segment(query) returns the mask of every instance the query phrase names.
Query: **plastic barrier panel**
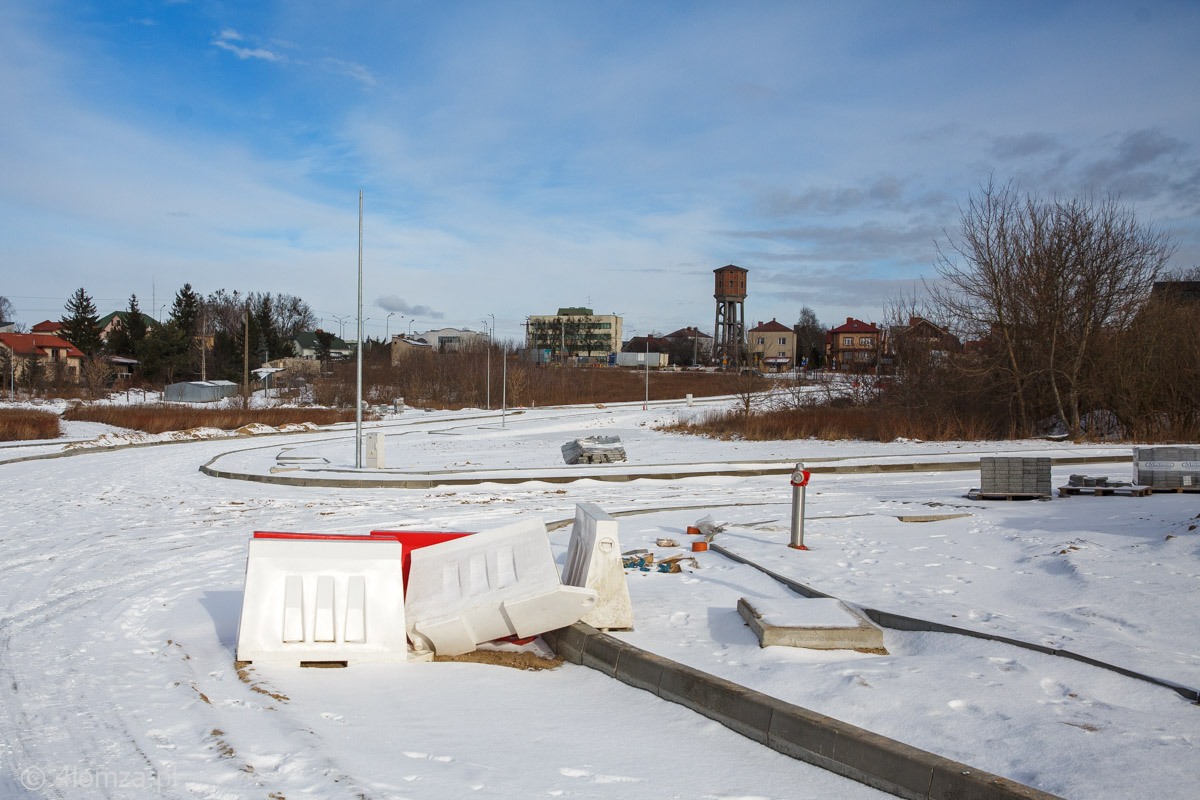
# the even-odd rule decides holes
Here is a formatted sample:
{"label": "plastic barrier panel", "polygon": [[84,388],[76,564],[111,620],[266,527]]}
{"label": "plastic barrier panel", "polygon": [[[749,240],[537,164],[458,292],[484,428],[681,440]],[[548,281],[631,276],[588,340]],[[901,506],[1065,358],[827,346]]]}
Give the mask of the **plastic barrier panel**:
{"label": "plastic barrier panel", "polygon": [[542,520],[530,520],[421,548],[411,554],[410,586],[405,609],[409,635],[417,651],[430,649],[440,655],[454,655],[473,651],[477,644],[507,636],[530,637],[575,623],[596,603],[596,591],[561,584]]}
{"label": "plastic barrier panel", "polygon": [[583,622],[601,630],[615,629],[628,630],[633,628],[633,612],[619,545],[617,520],[593,504],[578,504],[562,576],[563,584],[594,589],[598,596],[596,605],[581,618]]}
{"label": "plastic barrier panel", "polygon": [[406,590],[408,586],[412,552],[423,547],[471,535],[471,532],[438,532],[416,531],[371,531],[369,535],[373,537],[380,537],[392,539],[401,543],[404,549],[403,564],[403,574]]}
{"label": "plastic barrier panel", "polygon": [[407,655],[402,559],[404,548],[394,540],[383,538],[271,533],[256,533],[249,545],[244,596],[237,642],[237,661],[277,663],[296,666],[304,662],[340,662],[353,663],[406,661]]}

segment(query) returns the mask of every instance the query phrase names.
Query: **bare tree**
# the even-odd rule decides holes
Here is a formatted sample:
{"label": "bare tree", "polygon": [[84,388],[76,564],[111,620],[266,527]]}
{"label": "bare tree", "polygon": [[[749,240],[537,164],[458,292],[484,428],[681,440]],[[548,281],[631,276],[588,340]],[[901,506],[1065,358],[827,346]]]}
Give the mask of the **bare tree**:
{"label": "bare tree", "polygon": [[960,215],[959,235],[938,246],[937,270],[942,282],[931,286],[932,301],[942,313],[980,343],[974,360],[961,361],[969,368],[1005,375],[1020,434],[1032,433],[1032,411],[1053,411],[1076,438],[1080,435],[1084,401],[1102,395],[1103,365],[1096,360],[1098,344],[1109,332],[1127,327],[1150,293],[1153,283],[1175,248],[1162,230],[1139,223],[1133,211],[1113,197],[1046,200],[1029,194],[1020,195],[1012,183],[999,187],[990,181],[971,197]]}

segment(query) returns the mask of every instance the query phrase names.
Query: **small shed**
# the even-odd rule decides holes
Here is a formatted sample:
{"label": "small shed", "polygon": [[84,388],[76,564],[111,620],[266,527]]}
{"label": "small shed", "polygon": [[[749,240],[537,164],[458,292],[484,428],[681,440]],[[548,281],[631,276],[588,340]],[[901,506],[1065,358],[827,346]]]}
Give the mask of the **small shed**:
{"label": "small shed", "polygon": [[236,395],[238,391],[238,384],[223,380],[212,381],[195,381],[175,383],[165,387],[163,397],[164,401],[173,402],[212,402]]}

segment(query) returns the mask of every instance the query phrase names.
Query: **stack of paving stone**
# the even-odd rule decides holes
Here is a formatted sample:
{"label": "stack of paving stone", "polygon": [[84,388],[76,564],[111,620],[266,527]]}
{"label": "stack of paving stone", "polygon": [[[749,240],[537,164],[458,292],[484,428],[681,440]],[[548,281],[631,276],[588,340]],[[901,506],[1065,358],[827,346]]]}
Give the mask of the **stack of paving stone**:
{"label": "stack of paving stone", "polygon": [[1200,446],[1173,446],[1139,447],[1133,449],[1133,475],[1135,484],[1157,488],[1168,488],[1173,489],[1193,487],[1200,487]]}
{"label": "stack of paving stone", "polygon": [[564,460],[568,464],[590,464],[620,462],[626,461],[626,454],[619,437],[592,437],[576,439],[568,442],[561,447]]}
{"label": "stack of paving stone", "polygon": [[982,457],[980,462],[982,494],[1051,496],[1051,459],[1047,457],[1036,458],[1014,457]]}

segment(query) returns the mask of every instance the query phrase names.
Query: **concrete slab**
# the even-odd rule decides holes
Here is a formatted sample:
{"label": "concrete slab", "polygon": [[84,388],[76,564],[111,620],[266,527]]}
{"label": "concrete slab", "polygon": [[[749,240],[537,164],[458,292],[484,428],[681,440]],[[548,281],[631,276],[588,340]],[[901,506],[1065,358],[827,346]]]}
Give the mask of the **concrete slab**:
{"label": "concrete slab", "polygon": [[783,609],[758,600],[752,601],[740,598],[736,609],[760,640],[760,646],[786,646],[825,650],[846,649],[869,653],[886,654],[881,629],[860,612],[839,600],[832,598],[798,598]]}

